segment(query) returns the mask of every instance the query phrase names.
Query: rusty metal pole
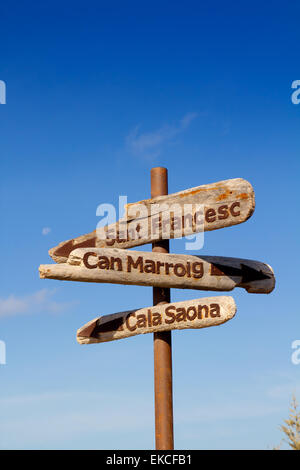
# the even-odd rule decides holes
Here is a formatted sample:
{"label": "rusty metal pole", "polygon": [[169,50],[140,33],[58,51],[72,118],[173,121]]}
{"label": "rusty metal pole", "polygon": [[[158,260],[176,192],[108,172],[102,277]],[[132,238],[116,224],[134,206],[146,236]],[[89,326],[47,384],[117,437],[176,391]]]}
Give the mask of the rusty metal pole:
{"label": "rusty metal pole", "polygon": [[[154,377],[155,399],[155,437],[157,450],[170,450],[174,449],[173,425],[173,409],[172,386],[172,354],[171,331],[154,333]],[[162,167],[151,168],[151,198],[168,194],[168,178],[167,169]],[[153,287],[153,305],[170,302],[170,289]],[[152,244],[152,251],[159,253],[169,253],[169,240],[162,240]]]}

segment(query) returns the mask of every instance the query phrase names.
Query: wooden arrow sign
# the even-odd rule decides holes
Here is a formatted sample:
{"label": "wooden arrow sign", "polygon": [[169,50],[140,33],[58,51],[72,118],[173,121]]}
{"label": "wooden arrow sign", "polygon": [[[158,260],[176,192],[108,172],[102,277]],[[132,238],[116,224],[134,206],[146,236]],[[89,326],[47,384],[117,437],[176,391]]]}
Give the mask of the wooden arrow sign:
{"label": "wooden arrow sign", "polygon": [[39,269],[41,278],[88,282],[111,283],[148,286],[219,291],[229,291],[236,287],[241,287],[252,293],[269,293],[274,289],[275,280],[272,268],[266,264],[260,262],[236,258],[171,254],[125,250],[112,248],[79,248],[70,253],[67,263],[46,265],[41,265]]}
{"label": "wooden arrow sign", "polygon": [[197,187],[168,195],[145,200],[125,206],[125,217],[113,224],[73,239],[65,241],[48,251],[54,261],[59,263],[66,262],[71,251],[77,248],[87,247],[91,248],[98,247],[130,248],[136,246],[154,242],[163,239],[177,238],[205,231],[209,231],[239,224],[247,220],[252,214],[255,207],[254,192],[250,183],[243,179],[237,178]]}
{"label": "wooden arrow sign", "polygon": [[234,299],[229,296],[221,296],[217,297],[211,297],[181,302],[163,304],[152,307],[135,310],[126,311],[100,317],[93,320],[82,327],[77,331],[77,341],[82,344],[98,343],[111,341],[141,334],[178,329],[196,329],[219,325],[233,318],[236,312],[236,305]]}

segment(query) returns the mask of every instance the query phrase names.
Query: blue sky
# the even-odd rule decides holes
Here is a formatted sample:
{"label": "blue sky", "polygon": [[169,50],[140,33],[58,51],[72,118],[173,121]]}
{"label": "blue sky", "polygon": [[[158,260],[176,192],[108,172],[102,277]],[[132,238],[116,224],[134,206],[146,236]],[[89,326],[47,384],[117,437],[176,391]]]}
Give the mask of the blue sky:
{"label": "blue sky", "polygon": [[[265,261],[273,267],[278,285],[271,295],[256,295],[237,288],[232,294],[238,307],[235,319],[216,328],[173,332],[175,447],[183,449],[270,449],[281,441],[279,426],[287,416],[293,392],[300,402],[300,365],[292,364],[292,342],[300,338],[298,291],[300,105],[291,103],[291,83],[299,78],[299,2],[206,2],[184,1],[125,2],[7,2],[1,6],[0,55],[0,78],[7,86],[6,105],[0,105],[1,244],[0,339],[6,343],[6,365],[0,365],[0,448],[7,449],[145,449],[154,448],[153,372],[153,339],[151,334],[104,344],[81,346],[76,342],[76,330],[95,316],[152,305],[152,288],[39,280],[38,265],[49,263],[48,249],[65,240],[91,231],[97,226],[96,207],[102,203],[118,204],[118,195],[126,195],[131,203],[150,196],[150,168],[165,165],[169,171],[169,192],[236,177],[248,179],[255,189],[256,211],[245,224],[206,233],[204,247],[198,254],[240,257]],[[201,292],[172,289],[171,298],[176,301],[201,297]],[[184,253],[184,240],[171,241],[171,252]]]}

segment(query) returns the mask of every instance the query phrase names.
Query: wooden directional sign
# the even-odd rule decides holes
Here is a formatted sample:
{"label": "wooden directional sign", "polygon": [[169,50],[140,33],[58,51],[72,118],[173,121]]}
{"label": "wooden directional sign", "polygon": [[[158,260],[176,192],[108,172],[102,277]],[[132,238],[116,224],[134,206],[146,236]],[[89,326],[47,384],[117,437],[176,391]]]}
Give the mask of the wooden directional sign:
{"label": "wooden directional sign", "polygon": [[49,253],[55,262],[66,262],[71,251],[77,248],[88,247],[99,247],[130,248],[136,246],[154,242],[163,239],[178,238],[204,231],[209,231],[238,224],[247,220],[252,214],[255,207],[254,192],[250,183],[244,179],[238,178],[196,187],[172,194],[149,199],[125,206],[125,214],[124,218],[113,224],[73,239],[65,241],[50,250]]}
{"label": "wooden directional sign", "polygon": [[234,299],[229,296],[221,296],[217,297],[211,297],[181,302],[163,304],[152,307],[135,310],[126,311],[100,317],[93,320],[82,327],[77,331],[77,341],[82,344],[107,342],[141,334],[172,330],[175,329],[196,329],[219,325],[233,318],[236,312],[236,305]]}
{"label": "wooden directional sign", "polygon": [[88,282],[111,283],[189,289],[193,289],[217,291],[230,291],[236,287],[241,287],[252,293],[269,293],[274,289],[275,280],[272,268],[266,264],[260,262],[243,259],[223,257],[170,254],[126,250],[111,248],[79,248],[71,252],[66,263],[59,264],[41,265],[39,269],[41,278]]}

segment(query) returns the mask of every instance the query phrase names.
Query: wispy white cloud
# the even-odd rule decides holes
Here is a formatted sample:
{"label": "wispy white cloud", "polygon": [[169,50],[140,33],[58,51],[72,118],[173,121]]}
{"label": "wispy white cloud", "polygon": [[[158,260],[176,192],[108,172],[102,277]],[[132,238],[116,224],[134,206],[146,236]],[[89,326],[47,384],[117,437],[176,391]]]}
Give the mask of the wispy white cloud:
{"label": "wispy white cloud", "polygon": [[5,298],[0,298],[0,317],[41,312],[54,313],[58,313],[68,308],[72,305],[74,305],[74,302],[58,302],[53,300],[53,296],[56,290],[42,289],[34,293],[22,296],[16,296],[13,294]]}
{"label": "wispy white cloud", "polygon": [[180,121],[180,126],[181,130],[183,130],[189,127],[190,123],[198,116],[198,113],[187,113]]}
{"label": "wispy white cloud", "polygon": [[232,402],[219,404],[215,403],[210,406],[199,406],[193,410],[189,409],[188,412],[180,413],[178,417],[179,421],[184,422],[209,422],[227,420],[236,420],[247,419],[255,417],[262,417],[276,414],[282,411],[282,406],[278,404],[266,404],[265,401],[258,403],[254,401],[244,401],[242,399],[240,403]]}
{"label": "wispy white cloud", "polygon": [[139,157],[152,160],[159,156],[164,145],[173,141],[174,138],[186,130],[194,119],[199,115],[196,113],[187,113],[178,123],[177,125],[172,125],[166,124],[151,132],[140,133],[140,126],[135,127],[126,138],[126,143],[127,147],[132,154]]}
{"label": "wispy white cloud", "polygon": [[[57,446],[71,447],[76,446],[76,439],[80,439],[81,445],[88,448],[96,445],[102,448],[113,448],[116,438],[122,439],[125,448],[130,448],[130,441],[140,442],[144,445],[153,432],[153,408],[152,401],[147,399],[136,390],[124,390],[121,394],[116,390],[98,392],[73,390],[57,390],[25,395],[13,395],[0,398],[0,408],[2,412],[2,424],[3,432],[0,439],[0,448],[39,448],[57,448]],[[205,448],[209,438],[202,439],[204,430],[215,437],[213,445],[227,448],[234,441],[240,446],[245,445],[251,447],[247,434],[250,425],[252,432],[257,420],[279,417],[283,409],[279,403],[269,403],[263,395],[259,401],[242,399],[238,402],[232,398],[224,401],[192,405],[185,403],[183,409],[176,407],[176,422],[180,441],[184,448]],[[277,433],[268,438],[277,442]],[[264,443],[261,435],[259,444],[263,449]],[[245,434],[239,437],[240,429],[245,429]]]}
{"label": "wispy white cloud", "polygon": [[[26,395],[18,395],[0,398],[1,420],[0,448],[56,448],[60,446],[68,446],[71,442],[71,449],[74,445],[72,440],[80,438],[82,445],[87,446],[92,434],[98,437],[96,446],[106,449],[110,442],[113,444],[116,433],[135,433],[144,435],[146,429],[152,435],[152,403],[145,403],[138,393],[133,393],[133,397],[129,394],[125,397],[117,393],[104,393],[82,392],[75,390],[71,391],[56,391]],[[143,415],[136,413],[136,409],[143,410]]]}
{"label": "wispy white cloud", "polygon": [[283,398],[291,400],[293,394],[296,396],[300,395],[300,381],[292,381],[292,380],[285,384],[281,384],[273,387],[268,390],[268,395],[272,398],[279,399]]}
{"label": "wispy white cloud", "polygon": [[47,227],[44,227],[42,230],[42,235],[44,235],[44,236],[50,233],[51,232],[51,228]]}

